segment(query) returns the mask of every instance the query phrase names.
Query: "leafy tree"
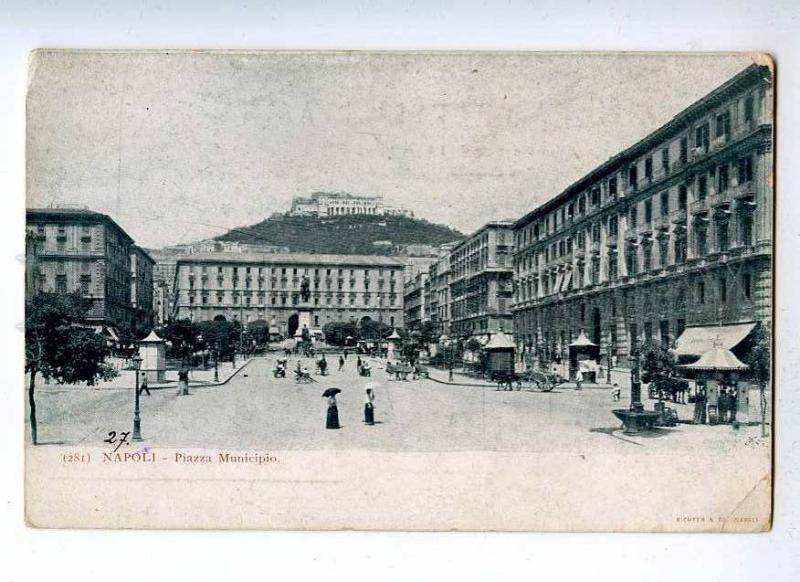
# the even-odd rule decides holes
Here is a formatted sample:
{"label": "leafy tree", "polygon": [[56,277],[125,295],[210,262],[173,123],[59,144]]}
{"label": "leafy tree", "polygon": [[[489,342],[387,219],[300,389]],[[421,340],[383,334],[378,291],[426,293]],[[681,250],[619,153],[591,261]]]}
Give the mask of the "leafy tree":
{"label": "leafy tree", "polygon": [[173,320],[163,327],[159,334],[162,338],[171,343],[171,350],[173,357],[177,356],[185,360],[198,348],[198,328],[188,319],[182,319],[180,320]]}
{"label": "leafy tree", "polygon": [[769,329],[762,325],[758,325],[754,330],[751,336],[749,348],[743,360],[750,368],[748,372],[749,377],[755,382],[759,389],[762,432],[762,437],[766,437],[766,416],[767,408],[766,389],[770,382],[771,366],[771,341]]}
{"label": "leafy tree", "polygon": [[358,331],[358,335],[361,339],[368,340],[377,340],[387,337],[391,332],[391,327],[385,323],[368,318],[364,318],[359,322]]}
{"label": "leafy tree", "polygon": [[419,338],[421,342],[426,343],[433,343],[437,342],[439,337],[437,328],[434,322],[428,321],[423,322],[418,331],[419,331],[420,337]]}
{"label": "leafy tree", "polygon": [[262,345],[268,343],[269,339],[269,326],[267,322],[263,320],[257,320],[248,324],[246,331],[250,339],[255,340],[257,344]]}
{"label": "leafy tree", "polygon": [[465,348],[466,349],[472,352],[477,352],[481,350],[482,346],[480,342],[475,338],[471,338],[466,341]]}
{"label": "leafy tree", "polygon": [[98,379],[111,379],[118,373],[104,361],[110,352],[103,337],[92,329],[79,326],[92,304],[76,294],[41,293],[34,296],[26,302],[25,336],[26,340],[26,355],[25,370],[29,375],[28,398],[29,402],[32,444],[37,445],[37,428],[35,394],[35,385],[37,374],[47,379],[53,379],[60,384],[84,382],[92,386]]}
{"label": "leafy tree", "polygon": [[641,358],[642,382],[648,384],[660,400],[665,397],[671,398],[683,382],[678,373],[677,362],[674,352],[664,347],[659,342],[649,341],[643,347]]}
{"label": "leafy tree", "polygon": [[[241,324],[237,321],[230,321],[223,320],[219,321],[208,321],[198,322],[193,325],[193,332],[196,339],[193,345],[195,349],[209,349],[215,351],[217,357],[227,360],[231,359],[234,355],[241,336]],[[198,341],[200,336],[202,336],[202,342]]]}
{"label": "leafy tree", "polygon": [[347,337],[349,336],[354,338],[358,337],[358,329],[355,323],[349,322],[329,322],[324,325],[322,330],[327,342],[333,345],[343,346]]}

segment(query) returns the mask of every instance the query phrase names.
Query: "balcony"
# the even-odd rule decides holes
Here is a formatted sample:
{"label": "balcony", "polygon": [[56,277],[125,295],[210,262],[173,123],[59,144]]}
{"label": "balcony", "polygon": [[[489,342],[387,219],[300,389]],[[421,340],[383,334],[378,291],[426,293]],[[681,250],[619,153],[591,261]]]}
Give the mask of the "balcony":
{"label": "balcony", "polygon": [[717,193],[709,197],[709,203],[711,207],[718,208],[724,206],[729,206],[731,202],[732,198],[730,189],[726,190],[727,191]]}
{"label": "balcony", "polygon": [[591,243],[591,253],[595,255],[599,254],[600,252],[600,243],[601,242],[597,241]]}
{"label": "balcony", "polygon": [[690,160],[694,161],[697,160],[708,154],[708,148],[702,147],[695,147],[690,150]]}
{"label": "balcony", "polygon": [[729,191],[733,199],[738,200],[746,199],[755,197],[755,181],[745,182],[745,183],[736,185],[729,189]]}
{"label": "balcony", "polygon": [[672,212],[670,219],[673,224],[685,224],[687,220],[687,213],[686,209],[679,209]]}
{"label": "balcony", "polygon": [[661,214],[655,217],[654,216],[653,225],[654,229],[662,231],[668,229],[670,222],[670,218],[669,214]]}
{"label": "balcony", "polygon": [[728,141],[728,137],[727,133],[722,135],[715,138],[711,141],[711,149],[714,150],[718,149],[724,146]]}
{"label": "balcony", "polygon": [[693,215],[700,214],[708,212],[709,207],[707,198],[699,199],[691,203],[690,210]]}
{"label": "balcony", "polygon": [[639,236],[647,236],[652,234],[653,230],[653,225],[652,221],[646,221],[641,223],[637,225],[636,232]]}

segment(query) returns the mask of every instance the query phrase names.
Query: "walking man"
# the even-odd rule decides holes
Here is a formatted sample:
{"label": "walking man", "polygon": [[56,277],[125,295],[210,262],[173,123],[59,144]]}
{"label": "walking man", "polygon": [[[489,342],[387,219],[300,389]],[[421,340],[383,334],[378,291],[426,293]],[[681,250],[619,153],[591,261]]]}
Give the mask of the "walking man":
{"label": "walking man", "polygon": [[612,397],[613,401],[619,401],[621,397],[621,390],[618,383],[614,383],[613,386],[612,393]]}
{"label": "walking man", "polygon": [[[148,383],[146,375],[143,375],[140,387],[139,393],[145,392],[148,396],[152,396],[149,390]],[[138,370],[136,373],[139,374]]]}
{"label": "walking man", "polygon": [[583,375],[582,371],[579,367],[576,373],[576,378],[575,376],[576,384],[576,390],[582,390]]}

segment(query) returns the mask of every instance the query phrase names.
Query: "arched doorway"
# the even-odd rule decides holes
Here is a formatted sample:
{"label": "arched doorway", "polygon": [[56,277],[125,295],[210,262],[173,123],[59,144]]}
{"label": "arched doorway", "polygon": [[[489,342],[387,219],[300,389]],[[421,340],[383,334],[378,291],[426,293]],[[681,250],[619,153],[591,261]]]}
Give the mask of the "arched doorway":
{"label": "arched doorway", "polygon": [[218,315],[214,317],[214,321],[226,321],[226,317],[223,315]]}
{"label": "arched doorway", "polygon": [[591,339],[595,344],[600,345],[601,341],[601,319],[600,312],[599,308],[595,307],[593,311],[593,320],[592,335]]}
{"label": "arched doorway", "polygon": [[294,314],[289,317],[288,322],[288,337],[294,337],[299,325],[299,318],[298,314]]}

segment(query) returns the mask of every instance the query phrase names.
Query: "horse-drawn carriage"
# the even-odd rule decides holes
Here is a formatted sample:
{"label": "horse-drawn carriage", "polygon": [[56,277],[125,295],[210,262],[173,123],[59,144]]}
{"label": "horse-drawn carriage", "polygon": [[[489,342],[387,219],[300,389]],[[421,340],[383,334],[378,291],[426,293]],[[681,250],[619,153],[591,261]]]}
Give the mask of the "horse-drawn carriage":
{"label": "horse-drawn carriage", "polygon": [[497,390],[520,390],[524,387],[529,390],[548,392],[552,391],[559,382],[560,384],[561,378],[554,374],[530,369],[520,373],[499,370],[490,372],[489,380],[497,384]]}

